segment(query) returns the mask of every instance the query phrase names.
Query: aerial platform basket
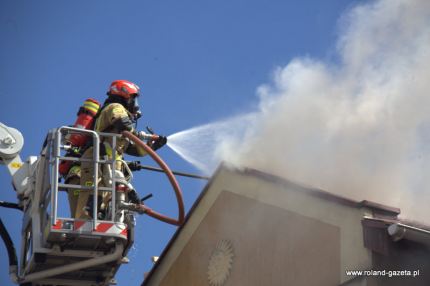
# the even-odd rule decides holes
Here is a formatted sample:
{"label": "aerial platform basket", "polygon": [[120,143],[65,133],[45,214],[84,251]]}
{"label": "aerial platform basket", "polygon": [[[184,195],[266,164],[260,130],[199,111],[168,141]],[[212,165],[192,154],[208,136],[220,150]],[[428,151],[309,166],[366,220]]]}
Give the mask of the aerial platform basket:
{"label": "aerial platform basket", "polygon": [[[120,134],[104,133],[70,127],[62,127],[50,130],[44,143],[40,156],[30,156],[24,163],[19,155],[24,143],[22,134],[17,130],[0,123],[0,164],[6,166],[12,178],[12,182],[18,198],[18,203],[0,201],[0,206],[22,210],[24,214],[22,223],[20,255],[19,264],[13,241],[0,218],[0,235],[7,249],[9,261],[9,275],[12,281],[23,286],[68,286],[76,285],[101,286],[115,284],[114,277],[120,266],[128,261],[126,256],[134,241],[135,214],[145,214],[161,221],[177,226],[183,225],[185,218],[184,202],[180,187],[173,173],[167,165],[144,140],[159,140],[159,135],[141,133],[137,136],[128,131],[124,131]],[[130,183],[133,174],[128,166],[117,153],[118,142],[122,144],[126,139],[137,148],[141,149],[156,162],[167,177],[174,192],[178,208],[178,218],[167,216],[152,209],[143,203]],[[85,208],[85,212],[78,220],[64,211],[67,207],[60,191],[77,191],[80,199],[83,191],[93,194]],[[71,162],[90,165],[93,171],[92,177],[84,185],[63,182],[60,177],[68,174],[68,168],[72,166]],[[67,138],[79,136],[90,140],[92,149],[86,149],[84,156],[69,151],[76,150]],[[100,145],[106,148],[100,153]],[[100,194],[102,202],[98,202]],[[122,169],[117,171],[119,164]],[[104,184],[99,183],[100,178]]]}
{"label": "aerial platform basket", "polygon": [[[115,189],[115,173],[111,174],[111,186],[103,187],[98,185],[99,170],[102,164],[112,166],[104,169],[115,170],[116,159],[101,158],[99,148],[101,140],[109,140],[112,144],[112,149],[115,157],[117,139],[120,135],[108,133],[97,133],[93,131],[66,127],[50,130],[40,157],[32,163],[34,173],[33,190],[25,201],[22,235],[20,277],[25,277],[24,281],[20,281],[21,285],[109,285],[114,284],[113,278],[121,264],[127,262],[126,255],[134,241],[134,220],[133,213],[119,208],[117,201]],[[92,207],[92,219],[85,220],[59,216],[59,192],[68,189],[75,189],[88,190],[92,192],[92,206],[98,206],[98,199],[100,192],[111,192],[111,198],[109,208],[109,215],[103,219],[98,219],[98,207]],[[92,162],[94,169],[94,181],[92,186],[69,185],[61,183],[59,173],[59,163],[65,160],[83,162]],[[65,136],[71,133],[83,133],[92,138],[93,153],[91,159],[64,156],[66,149],[71,147],[66,144]]]}

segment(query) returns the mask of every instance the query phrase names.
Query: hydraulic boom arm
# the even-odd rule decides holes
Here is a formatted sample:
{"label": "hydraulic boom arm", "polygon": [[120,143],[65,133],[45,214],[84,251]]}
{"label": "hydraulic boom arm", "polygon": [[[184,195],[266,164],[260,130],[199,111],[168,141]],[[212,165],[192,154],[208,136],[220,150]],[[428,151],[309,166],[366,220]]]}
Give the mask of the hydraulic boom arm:
{"label": "hydraulic boom arm", "polygon": [[26,190],[28,183],[28,166],[25,168],[20,168],[24,165],[19,154],[20,154],[24,144],[24,139],[21,133],[17,129],[9,127],[0,122],[0,164],[6,165],[10,175],[11,175],[14,187],[19,194],[23,194]]}

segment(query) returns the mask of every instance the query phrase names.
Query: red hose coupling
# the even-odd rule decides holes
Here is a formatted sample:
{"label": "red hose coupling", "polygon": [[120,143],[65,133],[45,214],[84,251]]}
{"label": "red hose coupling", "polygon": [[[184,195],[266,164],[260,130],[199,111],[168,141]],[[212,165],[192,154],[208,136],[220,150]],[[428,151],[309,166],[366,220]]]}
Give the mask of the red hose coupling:
{"label": "red hose coupling", "polygon": [[116,191],[119,192],[128,192],[129,190],[129,189],[126,185],[122,184],[118,184],[117,186],[116,184]]}

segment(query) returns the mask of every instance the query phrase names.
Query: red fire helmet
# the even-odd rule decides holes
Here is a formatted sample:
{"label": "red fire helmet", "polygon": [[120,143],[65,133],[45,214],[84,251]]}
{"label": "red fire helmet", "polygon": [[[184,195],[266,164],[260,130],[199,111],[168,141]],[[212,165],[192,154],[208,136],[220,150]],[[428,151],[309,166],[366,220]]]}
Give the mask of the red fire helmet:
{"label": "red fire helmet", "polygon": [[125,80],[116,80],[111,83],[111,84],[109,89],[107,93],[109,95],[115,95],[128,99],[133,95],[134,95],[138,96],[139,94],[140,88],[135,84],[129,81]]}

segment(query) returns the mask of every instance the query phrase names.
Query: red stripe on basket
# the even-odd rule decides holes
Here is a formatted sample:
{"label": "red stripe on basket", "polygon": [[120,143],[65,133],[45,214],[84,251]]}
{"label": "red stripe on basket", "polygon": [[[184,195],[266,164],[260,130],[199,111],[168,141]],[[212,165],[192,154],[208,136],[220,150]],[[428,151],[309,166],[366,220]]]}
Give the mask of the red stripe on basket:
{"label": "red stripe on basket", "polygon": [[74,224],[74,230],[77,230],[83,226],[86,222],[87,221],[75,221]]}
{"label": "red stripe on basket", "polygon": [[108,231],[113,225],[112,223],[101,223],[99,224],[98,224],[96,228],[96,232],[101,232],[103,233]]}
{"label": "red stripe on basket", "polygon": [[54,229],[61,229],[62,227],[62,221],[58,219],[57,218],[56,224],[51,227]]}

